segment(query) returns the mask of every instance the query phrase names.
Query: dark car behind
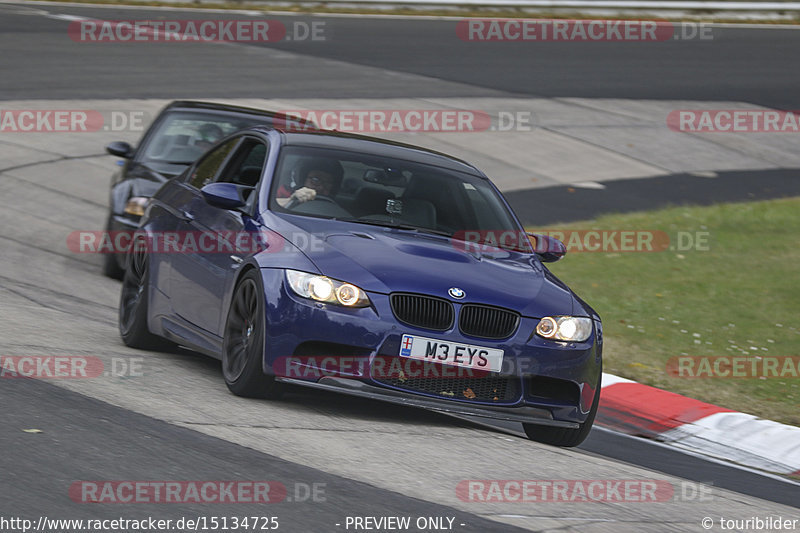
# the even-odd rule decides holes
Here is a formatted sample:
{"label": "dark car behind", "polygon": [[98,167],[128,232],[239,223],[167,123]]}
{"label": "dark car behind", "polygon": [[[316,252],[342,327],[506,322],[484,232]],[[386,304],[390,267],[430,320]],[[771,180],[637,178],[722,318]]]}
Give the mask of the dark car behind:
{"label": "dark car behind", "polygon": [[[138,225],[146,203],[166,181],[182,172],[219,140],[236,131],[256,125],[282,127],[286,126],[286,116],[265,110],[216,103],[195,101],[173,101],[162,110],[144,134],[136,148],[120,140],[105,146],[108,153],[122,158],[120,169],[112,175],[108,215],[105,230],[109,232],[133,231]],[[124,272],[124,253],[106,253],[103,262],[103,274],[120,280]],[[310,123],[292,117],[293,125],[304,124],[313,127]]]}

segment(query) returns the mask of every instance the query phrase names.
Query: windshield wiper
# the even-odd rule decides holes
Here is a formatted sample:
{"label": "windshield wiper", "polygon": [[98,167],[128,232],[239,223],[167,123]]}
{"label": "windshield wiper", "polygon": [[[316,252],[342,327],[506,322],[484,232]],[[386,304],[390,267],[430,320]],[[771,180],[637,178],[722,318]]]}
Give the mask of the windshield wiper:
{"label": "windshield wiper", "polygon": [[450,237],[454,236],[451,232],[425,227],[402,223],[372,219],[356,218],[348,218],[346,219],[337,219],[343,221],[360,223],[396,229],[414,231],[422,233],[428,233]]}

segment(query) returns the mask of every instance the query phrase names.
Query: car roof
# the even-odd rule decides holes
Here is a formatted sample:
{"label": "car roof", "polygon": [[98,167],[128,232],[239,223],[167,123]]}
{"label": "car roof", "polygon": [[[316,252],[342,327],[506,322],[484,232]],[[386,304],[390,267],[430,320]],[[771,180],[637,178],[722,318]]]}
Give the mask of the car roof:
{"label": "car roof", "polygon": [[283,131],[280,127],[274,128],[264,128],[256,125],[253,130],[259,130],[265,133],[270,129],[280,131],[285,146],[302,146],[333,149],[377,156],[408,160],[458,171],[486,179],[488,179],[483,173],[471,164],[447,154],[413,145],[385,139],[341,132],[324,130],[299,133]]}
{"label": "car roof", "polygon": [[[253,115],[260,116],[274,120],[285,121],[286,117],[284,114],[267,110],[229,104],[203,101],[183,100],[176,100],[168,104],[163,111],[178,111],[182,110],[193,111],[201,111],[206,110],[221,114],[230,113]],[[291,117],[292,122],[312,124],[312,123],[301,118]]]}

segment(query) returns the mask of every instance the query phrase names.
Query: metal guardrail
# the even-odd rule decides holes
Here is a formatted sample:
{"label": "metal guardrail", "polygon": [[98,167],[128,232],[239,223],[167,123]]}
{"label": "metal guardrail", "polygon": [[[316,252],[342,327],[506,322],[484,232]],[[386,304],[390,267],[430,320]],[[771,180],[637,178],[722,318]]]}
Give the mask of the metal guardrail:
{"label": "metal guardrail", "polygon": [[[800,12],[800,2],[794,1],[781,2],[771,1],[680,0],[231,0],[235,3],[269,6],[299,6],[372,7],[380,9],[401,7],[424,8],[435,8],[482,7],[491,8],[577,10],[644,11],[681,11],[726,12],[745,13],[756,12],[760,14],[791,13]],[[193,0],[198,3],[219,2],[222,0]],[[166,3],[185,1],[187,0],[159,0]]]}
{"label": "metal guardrail", "polygon": [[[434,8],[482,7],[497,8],[573,10],[640,11],[646,10],[661,11],[684,11],[756,13],[764,15],[789,12],[793,18],[800,10],[800,2],[796,1],[778,2],[774,1],[696,0],[194,0],[197,4],[229,2],[234,4],[268,6],[333,6],[340,7],[349,6],[383,8],[389,9],[399,7]],[[0,4],[20,3],[34,5],[40,3],[36,0],[0,0]],[[157,0],[165,4],[186,2],[188,0]]]}
{"label": "metal guardrail", "polygon": [[[513,7],[593,8],[646,9],[720,10],[763,11],[800,11],[800,2],[707,1],[701,0],[319,0],[318,3],[333,4],[392,4],[415,5],[470,6]],[[314,3],[305,1],[300,3]]]}

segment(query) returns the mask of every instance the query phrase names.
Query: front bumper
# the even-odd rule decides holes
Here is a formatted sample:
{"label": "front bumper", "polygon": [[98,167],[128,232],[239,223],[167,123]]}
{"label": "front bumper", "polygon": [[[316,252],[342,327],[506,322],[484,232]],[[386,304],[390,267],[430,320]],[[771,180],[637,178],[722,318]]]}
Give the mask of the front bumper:
{"label": "front bumper", "polygon": [[[132,236],[138,227],[140,218],[125,214],[112,214],[109,217],[106,230],[111,236],[112,240],[117,233],[128,233]],[[126,251],[116,250],[113,254],[118,265],[121,269],[125,270]]]}
{"label": "front bumper", "polygon": [[[453,413],[564,427],[575,427],[587,419],[600,380],[602,343],[596,330],[585,343],[568,343],[546,340],[533,334],[537,319],[523,317],[515,333],[508,339],[491,340],[465,336],[454,326],[449,331],[437,332],[401,324],[393,315],[388,294],[368,293],[373,307],[354,309],[315,302],[298,297],[285,286],[282,269],[261,269],[266,297],[267,320],[264,371],[277,376],[282,381],[397,403]],[[502,349],[505,355],[503,369],[489,377],[507,380],[514,385],[511,396],[492,401],[458,396],[450,398],[423,390],[404,387],[397,383],[375,378],[364,366],[369,367],[378,358],[399,358],[399,347],[403,333],[453,342]],[[351,364],[332,375],[325,369],[300,375],[279,371],[286,359],[296,357],[349,358]],[[368,365],[352,365],[352,358],[367,358]]]}
{"label": "front bumper", "polygon": [[422,396],[412,396],[407,393],[375,386],[358,380],[338,377],[324,377],[315,382],[283,377],[276,380],[285,383],[299,385],[324,390],[338,392],[365,398],[384,401],[410,407],[417,407],[452,414],[482,417],[524,423],[534,422],[540,425],[546,425],[574,429],[579,427],[578,423],[566,421],[554,420],[551,412],[546,409],[527,406],[501,408],[479,404],[468,404]]}
{"label": "front bumper", "polygon": [[127,214],[127,213],[120,214],[112,213],[108,220],[107,230],[111,232],[128,232],[132,234],[139,226],[141,217]]}

